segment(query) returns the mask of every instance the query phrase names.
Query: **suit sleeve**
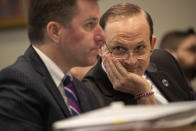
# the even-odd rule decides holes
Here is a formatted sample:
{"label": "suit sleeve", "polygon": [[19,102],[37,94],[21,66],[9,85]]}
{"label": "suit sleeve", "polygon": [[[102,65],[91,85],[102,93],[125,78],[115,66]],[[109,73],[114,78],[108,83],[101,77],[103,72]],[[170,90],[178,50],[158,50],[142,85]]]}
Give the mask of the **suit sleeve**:
{"label": "suit sleeve", "polygon": [[31,89],[31,88],[34,84],[28,79],[29,78],[22,73],[21,73],[15,70],[8,70],[4,69],[6,70],[1,71],[0,76],[0,126],[1,130],[6,131],[39,131],[43,130],[41,125],[42,121],[41,117],[40,112],[37,112],[40,110],[40,106],[38,103],[40,96],[36,96],[36,92]]}

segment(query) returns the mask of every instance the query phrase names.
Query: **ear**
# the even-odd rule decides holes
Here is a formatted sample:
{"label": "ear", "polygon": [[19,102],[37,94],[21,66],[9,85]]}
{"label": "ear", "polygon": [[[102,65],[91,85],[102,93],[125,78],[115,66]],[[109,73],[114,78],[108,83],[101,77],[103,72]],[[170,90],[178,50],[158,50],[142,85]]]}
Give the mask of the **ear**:
{"label": "ear", "polygon": [[62,31],[62,27],[59,23],[52,21],[47,24],[47,29],[46,27],[48,35],[51,40],[56,43],[60,43],[59,42],[61,38]]}
{"label": "ear", "polygon": [[156,36],[153,35],[152,37],[151,48],[152,49],[154,49],[156,42],[157,39]]}

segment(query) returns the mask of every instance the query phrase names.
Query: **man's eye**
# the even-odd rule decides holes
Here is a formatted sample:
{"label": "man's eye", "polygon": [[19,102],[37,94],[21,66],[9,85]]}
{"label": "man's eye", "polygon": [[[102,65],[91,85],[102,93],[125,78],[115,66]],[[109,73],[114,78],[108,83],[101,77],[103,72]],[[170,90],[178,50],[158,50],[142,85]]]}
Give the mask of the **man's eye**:
{"label": "man's eye", "polygon": [[138,46],[137,46],[135,51],[138,51],[145,50],[145,46],[144,45],[140,45]]}
{"label": "man's eye", "polygon": [[90,22],[86,24],[85,27],[85,28],[89,30],[94,29],[94,28],[96,24],[94,22]]}
{"label": "man's eye", "polygon": [[114,46],[113,51],[120,52],[126,52],[128,50],[123,47],[119,46],[116,47],[115,48]]}

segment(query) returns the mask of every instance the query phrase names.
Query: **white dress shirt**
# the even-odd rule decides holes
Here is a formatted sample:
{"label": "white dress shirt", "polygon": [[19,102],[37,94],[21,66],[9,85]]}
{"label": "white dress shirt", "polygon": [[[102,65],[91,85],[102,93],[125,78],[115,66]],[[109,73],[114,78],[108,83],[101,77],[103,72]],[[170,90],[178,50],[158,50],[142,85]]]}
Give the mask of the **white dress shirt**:
{"label": "white dress shirt", "polygon": [[[33,47],[42,60],[49,72],[53,80],[61,94],[64,99],[65,104],[68,105],[67,99],[67,96],[66,98],[64,90],[63,81],[62,83],[63,79],[67,76],[66,75],[72,75],[69,72],[65,75],[62,70],[46,55],[40,50],[34,46]],[[70,106],[66,106],[68,107]],[[71,77],[72,79],[72,76]]]}
{"label": "white dress shirt", "polygon": [[154,95],[156,99],[158,104],[168,104],[168,100],[166,99],[155,85],[145,73],[142,77],[146,79],[152,87],[152,91],[154,92]]}

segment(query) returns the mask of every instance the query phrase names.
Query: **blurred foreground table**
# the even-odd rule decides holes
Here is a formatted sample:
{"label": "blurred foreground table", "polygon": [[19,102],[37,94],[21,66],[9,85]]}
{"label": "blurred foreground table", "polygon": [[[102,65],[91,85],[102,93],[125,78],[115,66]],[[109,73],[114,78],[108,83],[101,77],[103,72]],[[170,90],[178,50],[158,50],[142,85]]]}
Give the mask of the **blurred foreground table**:
{"label": "blurred foreground table", "polygon": [[149,105],[126,106],[121,103],[114,103],[110,106],[96,110],[77,116],[67,119],[55,122],[53,126],[54,131],[196,131],[196,104],[195,100],[190,102],[181,102],[155,106]]}

